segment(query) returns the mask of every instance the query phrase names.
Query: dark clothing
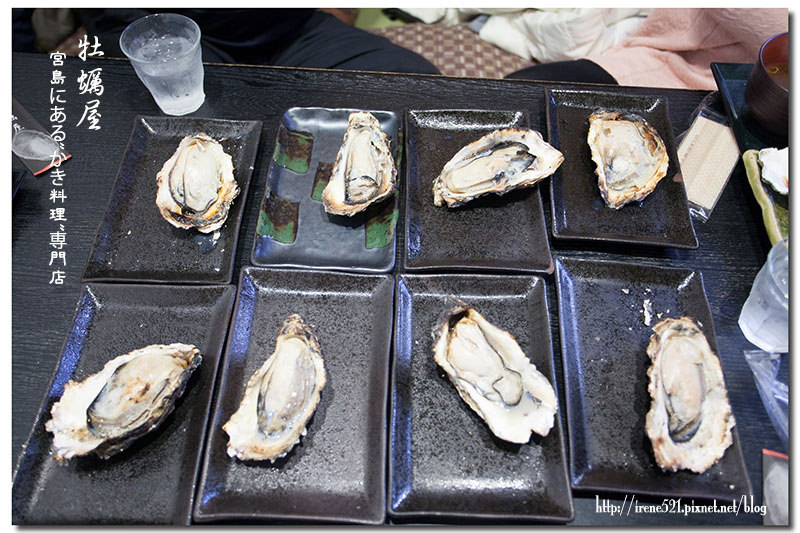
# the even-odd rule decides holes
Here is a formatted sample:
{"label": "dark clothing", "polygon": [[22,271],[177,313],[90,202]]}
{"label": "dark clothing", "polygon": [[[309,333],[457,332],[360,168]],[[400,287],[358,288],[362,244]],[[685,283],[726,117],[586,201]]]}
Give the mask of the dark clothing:
{"label": "dark clothing", "polygon": [[614,77],[596,63],[586,59],[545,63],[522,69],[505,76],[511,79],[522,79],[550,81],[593,83],[619,85]]}
{"label": "dark clothing", "polygon": [[[187,16],[195,21],[201,29],[201,42],[203,61],[228,63],[393,72],[439,74],[438,69],[420,55],[392,43],[384,38],[347,25],[331,15],[311,9],[271,9],[178,9],[169,11]],[[119,46],[119,37],[127,25],[139,18],[159,11],[138,9],[81,9],[81,17],[88,34],[98,36],[107,57],[124,57]]]}
{"label": "dark clothing", "polygon": [[386,38],[349,26],[335,17],[323,12],[316,12],[303,28],[299,36],[273,58],[275,65],[312,68],[333,68],[338,69],[409,73],[441,74],[436,67],[420,55],[410,50],[394,44]]}
{"label": "dark clothing", "polygon": [[[137,19],[160,12],[177,13],[188,17],[195,21],[200,28],[205,61],[217,62],[262,64],[264,53],[284,48],[314,14],[314,9],[179,9],[159,10],[123,8],[119,9],[80,9],[81,18],[88,35],[97,35],[107,57],[125,57],[119,46],[119,37],[126,27]],[[210,58],[205,57],[206,45],[210,45]]]}
{"label": "dark clothing", "polygon": [[33,8],[12,8],[12,52],[34,52],[34,31],[32,22]]}

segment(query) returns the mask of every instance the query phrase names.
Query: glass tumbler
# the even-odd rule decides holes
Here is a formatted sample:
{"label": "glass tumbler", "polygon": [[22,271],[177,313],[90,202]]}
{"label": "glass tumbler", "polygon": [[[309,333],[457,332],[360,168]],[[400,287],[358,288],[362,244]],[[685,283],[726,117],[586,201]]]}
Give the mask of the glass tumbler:
{"label": "glass tumbler", "polygon": [[750,293],[741,311],[738,323],[746,338],[764,351],[782,353],[788,352],[789,325],[788,315],[789,299],[789,246],[787,237],[774,245],[770,251],[766,261],[754,280]]}
{"label": "glass tumbler", "polygon": [[166,13],[146,16],[133,22],[125,29],[120,38],[120,46],[124,54],[129,58],[134,69],[140,79],[148,89],[161,110],[167,115],[185,115],[198,109],[204,101],[205,96],[203,86],[204,75],[200,42],[201,33],[197,24],[189,18],[181,15]]}

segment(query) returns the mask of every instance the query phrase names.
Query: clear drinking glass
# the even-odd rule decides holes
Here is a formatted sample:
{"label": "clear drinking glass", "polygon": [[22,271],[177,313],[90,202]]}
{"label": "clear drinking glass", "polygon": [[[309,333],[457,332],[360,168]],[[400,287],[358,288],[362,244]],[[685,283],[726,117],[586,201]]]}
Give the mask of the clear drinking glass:
{"label": "clear drinking glass", "polygon": [[194,21],[182,15],[166,13],[146,16],[133,22],[125,29],[120,38],[120,46],[123,52],[130,60],[139,78],[148,89],[163,112],[170,115],[185,115],[198,109],[204,101],[203,80],[204,76],[200,43],[200,29]]}
{"label": "clear drinking glass", "polygon": [[764,351],[782,353],[788,352],[789,325],[788,318],[789,294],[789,246],[787,237],[773,246],[769,253],[766,261],[754,280],[750,293],[741,311],[738,323],[746,338]]}

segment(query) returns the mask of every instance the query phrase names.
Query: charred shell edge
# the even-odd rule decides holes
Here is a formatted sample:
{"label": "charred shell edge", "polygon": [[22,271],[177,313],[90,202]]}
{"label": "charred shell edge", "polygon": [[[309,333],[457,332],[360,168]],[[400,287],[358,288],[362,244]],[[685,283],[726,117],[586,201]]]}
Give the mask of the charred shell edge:
{"label": "charred shell edge", "polygon": [[[156,204],[162,217],[173,226],[182,229],[196,229],[202,233],[210,233],[217,230],[224,225],[229,215],[230,207],[241,191],[236,179],[231,156],[225,151],[217,140],[204,133],[199,133],[184,137],[172,155],[166,160],[157,174]],[[180,150],[185,139],[196,139],[218,146],[223,156],[224,165],[230,167],[230,182],[224,180],[218,193],[218,198],[201,214],[209,217],[201,219],[192,218],[191,213],[185,214],[182,206],[175,201],[170,190],[170,170],[175,164],[178,158]],[[220,199],[220,195],[228,197]]]}
{"label": "charred shell edge", "polygon": [[287,434],[287,438],[281,447],[253,445],[251,441],[243,440],[243,434],[234,427],[245,422],[248,416],[247,411],[242,411],[244,405],[252,391],[256,391],[258,387],[258,380],[264,378],[262,371],[271,357],[275,355],[275,351],[258,367],[247,381],[242,398],[237,408],[221,429],[228,434],[227,455],[243,461],[269,461],[274,463],[277,459],[284,457],[292,451],[299,442],[301,437],[307,435],[307,427],[317,408],[320,400],[321,392],[327,382],[327,373],[321,353],[321,349],[316,336],[309,325],[305,323],[299,314],[291,314],[284,321],[275,340],[275,350],[279,347],[277,339],[285,335],[302,337],[314,354],[313,363],[318,376],[310,399],[314,406]]}
{"label": "charred shell edge", "polygon": [[[186,345],[192,348],[193,356],[188,366],[181,373],[180,380],[173,390],[171,394],[162,398],[160,406],[153,409],[152,413],[159,412],[156,416],[149,418],[146,424],[138,426],[123,434],[105,440],[94,448],[83,453],[69,456],[62,455],[58,449],[54,455],[58,463],[63,463],[74,457],[84,457],[92,453],[104,460],[127,449],[141,437],[155,430],[172,412],[187,386],[192,375],[202,362],[202,357],[195,345]],[[66,385],[74,387],[79,387],[98,373],[103,372],[108,364],[128,354],[122,354],[107,362],[101,370],[85,377],[82,381],[70,380]],[[151,347],[160,345],[150,345],[133,351],[146,350]],[[53,432],[48,427],[47,432]],[[55,404],[61,402],[60,398]],[[51,407],[51,416],[53,408]]]}
{"label": "charred shell edge", "polygon": [[[705,472],[721,459],[732,442],[732,430],[736,423],[730,404],[719,357],[712,349],[705,335],[692,317],[683,316],[677,319],[671,318],[665,318],[652,327],[654,333],[651,337],[646,351],[652,363],[648,369],[647,374],[649,380],[648,391],[651,401],[650,409],[646,415],[645,432],[651,441],[656,462],[662,470],[674,472],[685,469],[699,474]],[[686,461],[669,460],[664,454],[662,447],[665,443],[665,438],[656,428],[652,428],[651,419],[655,416],[656,404],[662,377],[652,375],[657,372],[656,359],[658,355],[663,333],[669,329],[673,329],[678,332],[688,331],[702,336],[708,346],[708,351],[713,357],[710,363],[713,370],[718,377],[723,388],[725,405],[723,412],[715,412],[714,416],[719,416],[724,427],[724,440],[718,444],[722,447],[717,454],[709,454],[710,458],[703,461],[696,461],[690,464]],[[691,442],[691,438],[685,442],[673,443],[676,447],[681,448]],[[705,443],[701,447],[704,451],[709,445]]]}
{"label": "charred shell edge", "polygon": [[[355,124],[361,127],[369,127],[376,130],[383,144],[378,150],[386,156],[386,163],[378,166],[383,167],[388,163],[389,176],[382,182],[377,195],[365,202],[355,204],[339,203],[328,192],[328,186],[323,190],[322,199],[324,209],[327,213],[344,216],[352,216],[367,209],[370,205],[380,202],[395,193],[397,178],[397,169],[391,149],[391,143],[389,137],[382,129],[378,120],[371,112],[353,112],[348,119],[348,125],[342,141],[342,145],[338,151],[331,173],[330,186],[344,161],[341,159],[347,155],[345,148],[349,140],[351,133],[356,128]],[[343,177],[342,186],[347,187]]]}
{"label": "charred shell edge", "polygon": [[[540,132],[529,128],[502,128],[488,133],[459,149],[445,165],[433,183],[434,205],[438,207],[445,205],[450,208],[459,207],[477,198],[491,194],[502,196],[515,190],[532,187],[553,174],[559,167],[564,159],[563,154],[554,147],[545,141]],[[527,177],[511,187],[500,190],[488,190],[470,197],[459,198],[452,198],[444,192],[443,176],[450,168],[453,163],[476,149],[488,140],[497,139],[498,143],[503,135],[530,135],[534,136],[532,143],[525,143],[536,159],[541,159],[545,156],[552,157],[551,166],[540,175]],[[536,146],[542,150],[535,150]],[[524,172],[530,172],[527,168]]]}
{"label": "charred shell edge", "polygon": [[135,429],[124,435],[106,441],[95,449],[95,453],[101,458],[106,459],[113,455],[123,451],[133,444],[140,437],[156,429],[174,410],[178,401],[188,384],[190,377],[202,362],[202,357],[198,352],[190,364],[181,375],[181,381],[170,396],[162,399],[161,412],[157,417],[153,418],[146,424]]}
{"label": "charred shell edge", "polygon": [[[595,165],[595,172],[598,177],[601,196],[608,207],[617,210],[629,203],[642,200],[647,197],[667,174],[669,166],[669,158],[664,141],[653,127],[641,116],[631,113],[619,112],[602,109],[597,109],[590,116],[588,120],[590,126],[587,141],[591,151],[591,158]],[[606,184],[605,173],[601,170],[604,164],[600,152],[595,149],[593,140],[597,136],[594,124],[599,120],[622,120],[636,123],[644,139],[656,145],[657,152],[663,152],[663,157],[654,175],[641,187],[616,194],[616,201],[609,199],[609,190]]]}
{"label": "charred shell edge", "polygon": [[[555,417],[558,410],[558,401],[553,384],[550,379],[540,372],[523,351],[516,339],[511,333],[491,323],[475,309],[464,301],[454,297],[446,297],[445,302],[447,307],[440,315],[432,331],[434,360],[437,364],[439,370],[443,371],[461,398],[484,423],[493,436],[507,442],[522,444],[529,442],[531,433],[535,433],[543,437],[547,436],[555,423]],[[531,396],[532,404],[541,407],[546,416],[535,420],[527,419],[524,436],[509,427],[506,419],[505,423],[489,410],[483,408],[460,383],[460,379],[451,374],[448,368],[453,368],[446,359],[447,347],[451,341],[451,330],[464,317],[474,314],[471,318],[477,322],[485,322],[487,326],[494,329],[498,335],[514,344],[520,358],[519,363],[526,367],[506,367],[520,374],[523,381],[523,393]],[[543,390],[535,390],[524,384],[529,379],[533,379],[527,384],[535,387],[542,386],[546,387],[545,395],[552,397],[547,399],[539,395]],[[503,410],[506,415],[513,416],[501,407],[497,406],[499,410]],[[508,362],[501,356],[504,365]],[[512,354],[511,363],[516,358]]]}

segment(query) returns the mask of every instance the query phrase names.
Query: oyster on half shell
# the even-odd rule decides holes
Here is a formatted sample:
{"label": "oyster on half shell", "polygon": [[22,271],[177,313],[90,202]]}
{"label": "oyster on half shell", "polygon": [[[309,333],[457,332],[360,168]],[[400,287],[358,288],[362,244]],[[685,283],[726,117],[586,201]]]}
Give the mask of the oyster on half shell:
{"label": "oyster on half shell", "polygon": [[117,357],[107,362],[100,371],[79,382],[69,380],[59,401],[54,404],[51,410],[52,417],[45,425],[46,430],[52,433],[56,459],[60,461],[93,452],[104,459],[127,448],[134,440],[156,428],[171,412],[185,388],[189,378],[203,359],[194,345],[175,343],[168,345],[151,345]]}
{"label": "oyster on half shell", "polygon": [[492,432],[501,439],[515,443],[528,443],[532,431],[545,437],[552,428],[557,407],[557,401],[553,387],[528,359],[512,335],[488,322],[483,316],[463,302],[459,302],[444,313],[433,332],[434,338],[434,360],[445,371],[461,397],[487,424]]}
{"label": "oyster on half shell", "polygon": [[244,460],[269,460],[273,462],[288,453],[306,433],[306,425],[317,407],[322,389],[326,382],[326,375],[319,345],[315,335],[298,314],[288,316],[277,337],[275,351],[252,376],[247,383],[240,406],[222,428],[230,436],[227,450],[228,455]]}
{"label": "oyster on half shell", "polygon": [[492,193],[502,195],[512,190],[532,186],[554,173],[563,161],[563,154],[542,139],[540,132],[528,129],[499,129],[488,134],[460,149],[445,165],[433,184],[434,205],[439,206],[446,204],[450,207],[459,206],[477,197]]}
{"label": "oyster on half shell", "polygon": [[630,113],[624,114],[617,112],[600,109],[591,114],[589,118],[589,129],[587,140],[596,169],[599,189],[607,206],[614,209],[619,209],[627,203],[641,200],[651,193],[668,171],[669,160],[665,144],[654,128],[642,117]]}
{"label": "oyster on half shell", "polygon": [[347,128],[333,167],[331,177],[322,194],[323,205],[326,212],[339,215],[351,216],[366,209],[370,205],[390,196],[395,190],[397,170],[390,150],[388,137],[381,129],[378,119],[369,112],[354,112],[349,115]]}
{"label": "oyster on half shell", "polygon": [[239,193],[239,188],[234,176],[231,156],[225,153],[220,143],[203,133],[183,138],[174,154],[166,161],[157,175],[157,184],[158,188],[156,202],[162,216],[173,226],[186,229],[195,228],[204,233],[210,233],[220,228],[226,221],[231,203]]}
{"label": "oyster on half shell", "polygon": [[735,423],[727,397],[727,392],[719,359],[710,348],[705,336],[694,321],[687,316],[677,319],[667,318],[654,325],[647,351],[652,363],[648,371],[649,383],[648,390],[652,400],[650,409],[646,416],[646,432],[652,443],[656,461],[663,470],[676,471],[684,468],[700,474],[704,472],[723,456],[725,451],[732,443],[732,429]]}

